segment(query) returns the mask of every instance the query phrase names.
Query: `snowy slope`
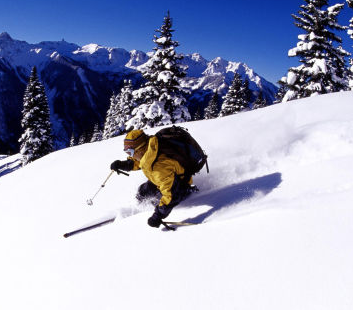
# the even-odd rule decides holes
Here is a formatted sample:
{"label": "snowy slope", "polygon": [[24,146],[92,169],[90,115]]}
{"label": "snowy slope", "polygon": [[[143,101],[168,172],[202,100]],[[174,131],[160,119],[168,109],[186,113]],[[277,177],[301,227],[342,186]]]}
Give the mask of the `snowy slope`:
{"label": "snowy slope", "polygon": [[[203,171],[194,178],[201,191],[177,207],[170,216],[170,220],[185,220],[202,224],[179,228],[175,233],[148,227],[146,222],[153,209],[150,205],[138,206],[133,197],[137,187],[144,179],[142,172],[133,172],[129,177],[113,175],[90,208],[85,204],[86,199],[91,198],[109,173],[109,164],[116,159],[125,157],[122,151],[122,137],[63,150],[49,155],[23,168],[0,178],[1,292],[0,309],[86,309],[304,309],[353,309],[353,249],[352,244],[353,222],[353,92],[345,92],[304,99],[219,119],[184,124],[209,154],[210,175]],[[62,237],[63,233],[116,214],[117,219],[113,224],[66,239]]]}

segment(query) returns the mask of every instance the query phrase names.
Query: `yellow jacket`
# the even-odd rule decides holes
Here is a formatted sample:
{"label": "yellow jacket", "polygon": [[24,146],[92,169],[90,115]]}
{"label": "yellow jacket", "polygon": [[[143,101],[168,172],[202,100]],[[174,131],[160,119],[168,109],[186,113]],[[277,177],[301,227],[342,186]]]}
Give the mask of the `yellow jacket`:
{"label": "yellow jacket", "polygon": [[[184,169],[179,163],[179,162],[162,154],[159,155],[157,161],[155,161],[158,151],[158,141],[157,137],[153,136],[149,139],[148,147],[146,152],[139,162],[131,157],[129,159],[134,159],[134,166],[133,170],[142,169],[146,177],[153,183],[157,186],[162,195],[160,201],[159,206],[168,205],[172,200],[172,191],[171,191],[174,181],[176,175],[184,175]],[[192,179],[190,179],[190,184],[192,183]]]}

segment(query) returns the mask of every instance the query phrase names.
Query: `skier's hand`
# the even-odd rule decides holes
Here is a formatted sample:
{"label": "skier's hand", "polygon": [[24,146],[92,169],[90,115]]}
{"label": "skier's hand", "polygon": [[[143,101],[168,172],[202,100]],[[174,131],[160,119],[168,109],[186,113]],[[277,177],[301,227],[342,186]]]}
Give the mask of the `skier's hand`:
{"label": "skier's hand", "polygon": [[115,171],[122,170],[127,171],[131,171],[133,168],[134,164],[133,160],[129,159],[124,161],[117,160],[112,163],[111,164],[110,169]]}
{"label": "skier's hand", "polygon": [[162,219],[166,218],[170,213],[172,211],[172,207],[166,206],[167,205],[164,205],[160,206],[156,206],[153,214],[148,220],[148,225],[152,227],[156,227],[158,228],[162,222]]}
{"label": "skier's hand", "polygon": [[161,224],[162,223],[162,219],[159,214],[159,213],[154,212],[154,213],[148,220],[148,224],[149,226],[158,228]]}

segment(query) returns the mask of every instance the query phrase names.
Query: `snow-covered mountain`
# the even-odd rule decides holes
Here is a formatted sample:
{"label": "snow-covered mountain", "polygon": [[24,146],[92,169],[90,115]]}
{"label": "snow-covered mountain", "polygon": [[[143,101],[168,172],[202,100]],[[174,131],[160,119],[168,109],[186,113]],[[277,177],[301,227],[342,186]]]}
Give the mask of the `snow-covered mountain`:
{"label": "snow-covered mountain", "polygon": [[[289,310],[308,309],[333,310],[351,310],[353,306],[353,249],[352,245],[353,229],[353,92],[343,92],[293,101],[218,119],[183,124],[209,154],[210,175],[204,170],[193,179],[201,190],[173,210],[167,220],[192,222],[200,225],[178,228],[175,233],[147,226],[147,219],[153,211],[152,205],[138,205],[134,198],[137,188],[145,179],[141,171],[131,172],[129,177],[114,174],[95,198],[93,206],[87,206],[86,200],[94,195],[109,173],[110,162],[124,157],[122,137],[58,151],[0,178],[0,220],[1,254],[0,258],[1,290],[0,309],[13,310],[24,309],[29,310],[166,309],[175,310],[254,309]],[[115,215],[115,223],[65,239],[64,233]],[[8,163],[10,170],[17,157],[0,158],[0,169]],[[152,135],[157,128],[147,131]]]}
{"label": "snow-covered mountain", "polygon": [[[95,123],[102,125],[109,105],[109,98],[113,92],[119,91],[122,86],[124,79],[131,79],[136,88],[143,82],[140,72],[149,58],[148,54],[141,51],[133,50],[129,52],[124,49],[105,47],[95,44],[89,44],[82,47],[65,41],[51,42],[41,42],[37,44],[30,44],[26,42],[12,39],[8,32],[0,33],[0,152],[18,148],[17,141],[21,131],[20,126],[23,93],[32,67],[37,66],[40,78],[45,85],[50,106],[55,139],[57,148],[66,147],[73,133],[78,138],[82,133],[93,129]],[[278,88],[258,75],[243,63],[232,62],[217,58],[211,61],[205,60],[200,54],[185,55],[183,62],[189,66],[188,75],[181,84],[190,91],[189,101],[189,110],[193,113],[200,104],[204,108],[209,100],[213,91],[218,90],[221,95],[225,94],[235,72],[239,72],[244,79],[248,78],[254,98],[262,90],[266,98],[271,102]]]}

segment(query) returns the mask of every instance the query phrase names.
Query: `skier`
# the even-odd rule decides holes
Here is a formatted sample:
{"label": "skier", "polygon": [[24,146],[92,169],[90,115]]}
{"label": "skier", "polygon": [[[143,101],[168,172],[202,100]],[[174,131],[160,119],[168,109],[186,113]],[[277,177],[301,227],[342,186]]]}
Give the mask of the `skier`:
{"label": "skier", "polygon": [[122,161],[116,160],[111,164],[110,169],[116,171],[121,170],[128,171],[141,169],[144,173],[148,180],[139,186],[136,197],[139,202],[149,198],[154,198],[156,204],[159,199],[159,203],[155,207],[153,215],[148,220],[148,225],[158,228],[162,224],[162,220],[168,216],[174,207],[182,201],[192,192],[197,190],[196,186],[191,186],[192,182],[192,178],[184,177],[184,169],[178,161],[158,152],[158,138],[155,136],[147,136],[144,131],[139,129],[130,131],[126,136],[124,140],[124,151],[129,155],[127,159]]}

